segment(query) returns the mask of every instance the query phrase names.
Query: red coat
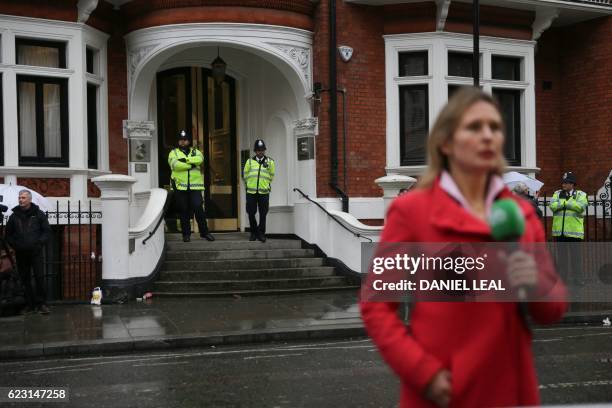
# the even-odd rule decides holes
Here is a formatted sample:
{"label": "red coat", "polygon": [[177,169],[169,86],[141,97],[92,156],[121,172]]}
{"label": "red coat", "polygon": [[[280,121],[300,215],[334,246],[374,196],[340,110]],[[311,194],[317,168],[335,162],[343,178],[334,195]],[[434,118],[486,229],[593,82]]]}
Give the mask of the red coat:
{"label": "red coat", "polygon": [[[516,303],[507,302],[489,303],[446,303],[423,302],[412,305],[410,312],[410,328],[406,327],[397,315],[398,303],[361,301],[362,318],[368,333],[380,351],[384,359],[401,379],[401,407],[435,407],[423,395],[432,377],[442,368],[450,369],[452,376],[451,407],[479,407],[540,405],[539,393],[531,346],[531,335],[518,311]],[[397,198],[390,207],[380,242],[491,242],[490,227],[464,209],[436,183],[431,188],[412,192]],[[544,230],[532,206],[505,189],[498,198],[513,198],[518,202],[526,218],[526,230],[521,242],[541,242],[545,240]],[[537,323],[553,323],[561,318],[566,309],[566,302],[549,302],[529,303],[529,313]],[[566,289],[560,280],[556,280],[554,291],[556,299],[564,299]],[[547,274],[555,274],[551,267]]]}

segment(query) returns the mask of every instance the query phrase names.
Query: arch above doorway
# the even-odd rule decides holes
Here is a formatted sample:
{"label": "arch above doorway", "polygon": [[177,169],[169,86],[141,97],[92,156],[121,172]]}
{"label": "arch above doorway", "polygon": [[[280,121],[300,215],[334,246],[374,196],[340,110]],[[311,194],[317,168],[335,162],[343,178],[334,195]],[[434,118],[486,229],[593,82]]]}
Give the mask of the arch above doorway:
{"label": "arch above doorway", "polygon": [[221,23],[197,23],[155,27],[134,31],[126,36],[128,60],[128,76],[129,118],[133,120],[148,120],[148,106],[152,83],[160,66],[173,55],[187,49],[204,45],[220,45],[231,48],[241,49],[259,56],[274,65],[285,77],[289,83],[296,98],[299,117],[311,117],[311,108],[308,98],[311,94],[312,84],[312,33],[304,30],[286,27],[249,24]]}

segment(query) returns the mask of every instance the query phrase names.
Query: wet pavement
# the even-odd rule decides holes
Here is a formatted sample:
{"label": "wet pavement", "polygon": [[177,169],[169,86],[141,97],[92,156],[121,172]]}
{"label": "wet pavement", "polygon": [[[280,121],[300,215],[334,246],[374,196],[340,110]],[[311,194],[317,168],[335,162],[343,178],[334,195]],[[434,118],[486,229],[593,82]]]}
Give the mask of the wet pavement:
{"label": "wet pavement", "polygon": [[[211,347],[170,352],[145,352],[94,357],[36,359],[0,362],[0,383],[4,386],[47,386],[68,387],[70,394],[70,403],[52,405],[74,407],[93,406],[100,407],[269,407],[396,407],[399,396],[399,382],[384,363],[370,341],[364,337],[339,341],[284,342],[261,345]],[[573,404],[612,402],[612,327],[564,326],[535,329],[533,345],[543,404]],[[29,404],[17,403],[9,406],[45,407],[49,404]]]}
{"label": "wet pavement", "polygon": [[361,326],[357,301],[357,291],[351,290],[331,292],[234,298],[155,298],[142,302],[131,302],[126,304],[94,306],[90,305],[53,305],[51,315],[37,314],[0,318],[0,352],[3,348],[98,341],[119,342],[203,334],[220,336],[224,333],[274,331],[289,329],[296,330],[318,327],[351,326]]}

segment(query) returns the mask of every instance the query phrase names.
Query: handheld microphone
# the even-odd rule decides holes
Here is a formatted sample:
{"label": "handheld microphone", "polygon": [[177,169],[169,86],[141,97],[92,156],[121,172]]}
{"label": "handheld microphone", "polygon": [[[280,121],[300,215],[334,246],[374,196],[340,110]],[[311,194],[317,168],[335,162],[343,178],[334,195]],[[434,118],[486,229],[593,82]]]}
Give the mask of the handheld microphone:
{"label": "handheld microphone", "polygon": [[[518,241],[525,231],[525,218],[518,204],[513,199],[502,199],[493,203],[490,215],[488,221],[491,228],[492,237],[496,241],[505,242],[509,242],[513,251],[518,249]],[[517,292],[519,300],[523,301],[527,299],[527,292],[525,287],[519,287]]]}

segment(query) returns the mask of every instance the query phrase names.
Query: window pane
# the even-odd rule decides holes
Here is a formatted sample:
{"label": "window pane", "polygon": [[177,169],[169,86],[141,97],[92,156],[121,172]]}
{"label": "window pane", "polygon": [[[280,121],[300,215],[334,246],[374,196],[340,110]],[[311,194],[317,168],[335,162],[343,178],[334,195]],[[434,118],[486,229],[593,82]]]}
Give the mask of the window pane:
{"label": "window pane", "polygon": [[493,94],[498,100],[501,107],[503,117],[506,128],[506,138],[504,148],[504,154],[507,160],[510,165],[521,165],[520,160],[521,154],[520,150],[521,130],[521,118],[520,105],[521,90],[516,90],[494,89]]}
{"label": "window pane", "polygon": [[521,58],[510,57],[492,56],[492,78],[495,79],[506,80],[519,81],[521,78]]}
{"label": "window pane", "polygon": [[426,144],[428,132],[428,85],[417,85],[415,86],[402,86],[399,88],[400,96],[400,137],[401,165],[417,165],[425,163]]}
{"label": "window pane", "polygon": [[19,82],[18,91],[19,125],[19,147],[21,156],[32,157],[37,156],[36,121],[36,84],[31,82]]}
{"label": "window pane", "polygon": [[17,64],[59,68],[63,68],[64,65],[60,53],[60,48],[48,46],[27,44],[17,44]]}
{"label": "window pane", "polygon": [[[452,52],[448,52],[448,76],[469,77],[473,76],[473,53]],[[482,67],[480,71],[482,78]]]}
{"label": "window pane", "polygon": [[86,72],[88,73],[95,74],[97,73],[95,69],[94,62],[94,52],[92,49],[88,48],[86,50]]}
{"label": "window pane", "polygon": [[421,51],[419,52],[403,52],[399,53],[399,76],[403,77],[406,76],[413,76],[428,75],[428,51]]}
{"label": "window pane", "polygon": [[61,107],[60,84],[49,84],[47,83],[43,85],[43,101],[44,123],[44,149],[46,158],[61,158]]}
{"label": "window pane", "polygon": [[97,101],[98,89],[95,85],[87,84],[87,116],[88,138],[88,168],[93,169],[98,169],[98,122]]}

